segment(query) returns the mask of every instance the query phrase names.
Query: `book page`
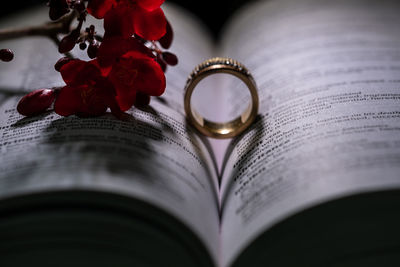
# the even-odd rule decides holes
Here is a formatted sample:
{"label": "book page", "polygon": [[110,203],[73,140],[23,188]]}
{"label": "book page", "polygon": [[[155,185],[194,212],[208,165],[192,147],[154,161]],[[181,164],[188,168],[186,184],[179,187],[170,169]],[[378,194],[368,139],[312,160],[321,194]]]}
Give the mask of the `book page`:
{"label": "book page", "polygon": [[[227,162],[222,180],[222,244],[223,266],[229,266],[254,238],[281,220],[306,208],[328,200],[357,193],[400,188],[400,19],[399,15],[400,7],[397,1],[366,1],[362,0],[320,1],[283,1],[259,2],[243,10],[240,15],[235,17],[225,36],[224,43],[224,53],[237,58],[252,72],[259,87],[261,109],[258,120],[249,131],[235,141],[230,148],[232,152]],[[231,95],[232,111],[244,104],[240,92]]]}
{"label": "book page", "polygon": [[[176,53],[180,61],[176,67],[169,67],[166,74],[167,84],[166,93],[159,99],[153,98],[150,106],[145,110],[132,109],[127,112],[132,115],[130,121],[119,121],[110,114],[97,118],[60,117],[52,111],[36,117],[25,118],[17,113],[16,106],[21,96],[26,92],[39,88],[63,85],[61,75],[54,70],[53,65],[60,57],[54,44],[46,38],[37,37],[3,42],[0,46],[15,49],[15,58],[13,62],[0,64],[0,199],[15,196],[40,192],[63,190],[84,190],[101,191],[120,194],[145,201],[163,209],[186,224],[203,241],[211,255],[216,259],[219,226],[216,171],[207,147],[186,123],[183,111],[183,89],[190,69],[210,55],[212,44],[202,26],[188,15],[185,11],[173,6],[169,6],[164,9],[174,29],[175,37],[170,51]],[[38,23],[47,20],[48,8],[44,7],[37,10],[31,10],[4,23],[15,26]],[[83,53],[76,49],[74,53]]]}

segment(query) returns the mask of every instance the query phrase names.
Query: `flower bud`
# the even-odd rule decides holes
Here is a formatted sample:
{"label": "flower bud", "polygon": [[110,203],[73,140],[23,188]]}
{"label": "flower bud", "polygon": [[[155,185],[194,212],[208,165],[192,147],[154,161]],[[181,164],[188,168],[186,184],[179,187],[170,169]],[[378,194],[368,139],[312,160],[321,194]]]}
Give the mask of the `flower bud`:
{"label": "flower bud", "polygon": [[177,65],[178,61],[178,59],[175,54],[168,52],[163,52],[162,55],[163,60],[169,65],[173,66]]}
{"label": "flower bud", "polygon": [[25,116],[31,116],[39,114],[45,112],[51,105],[55,99],[55,92],[50,89],[38,89],[24,96],[19,102],[17,106],[17,109],[19,113]]}
{"label": "flower bud", "polygon": [[97,55],[98,50],[100,45],[98,42],[93,42],[89,44],[87,51],[88,57],[92,59],[96,57]]}
{"label": "flower bud", "polygon": [[81,42],[79,45],[79,47],[81,50],[85,50],[87,48],[87,44],[85,42]]}
{"label": "flower bud", "polygon": [[68,4],[66,0],[50,0],[48,4],[50,8],[49,12],[49,16],[51,20],[57,20],[70,11],[69,10]]}
{"label": "flower bud", "polygon": [[76,43],[80,33],[79,29],[74,29],[76,30],[73,30],[61,40],[59,46],[58,51],[61,53],[65,53],[71,51],[74,47]]}
{"label": "flower bud", "polygon": [[7,62],[11,61],[12,60],[14,56],[13,52],[9,49],[1,49],[0,52],[0,60]]}
{"label": "flower bud", "polygon": [[86,8],[84,2],[80,0],[76,0],[74,4],[74,9],[78,11],[80,13],[84,12]]}

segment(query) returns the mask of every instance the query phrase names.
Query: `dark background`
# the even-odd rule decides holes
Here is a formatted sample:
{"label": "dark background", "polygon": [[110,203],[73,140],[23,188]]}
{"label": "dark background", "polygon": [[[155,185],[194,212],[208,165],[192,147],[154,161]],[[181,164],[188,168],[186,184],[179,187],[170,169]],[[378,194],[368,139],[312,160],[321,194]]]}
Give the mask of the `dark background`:
{"label": "dark background", "polygon": [[[166,2],[173,2],[178,4],[187,9],[199,17],[210,29],[216,39],[224,23],[229,17],[233,13],[241,6],[245,3],[252,1],[250,0],[202,0],[198,1],[190,0],[166,0]],[[0,16],[4,16],[8,14],[16,12],[19,10],[30,8],[31,6],[38,5],[45,5],[49,0],[12,0],[4,2],[0,10]]]}
{"label": "dark background", "polygon": [[188,0],[165,0],[168,2],[174,2],[187,9],[199,17],[210,29],[216,39],[223,25],[232,14],[244,4],[253,1],[251,0],[202,0],[198,1]]}

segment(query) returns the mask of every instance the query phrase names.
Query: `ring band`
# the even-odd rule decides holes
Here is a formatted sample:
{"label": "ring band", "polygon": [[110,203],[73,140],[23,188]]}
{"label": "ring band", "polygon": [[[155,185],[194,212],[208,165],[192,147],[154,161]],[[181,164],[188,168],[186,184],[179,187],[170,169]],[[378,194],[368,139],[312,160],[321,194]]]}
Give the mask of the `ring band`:
{"label": "ring band", "polygon": [[[190,75],[185,85],[184,106],[186,115],[190,123],[203,134],[210,137],[222,139],[236,136],[243,132],[246,128],[250,126],[256,117],[258,110],[259,102],[256,84],[252,76],[246,68],[241,63],[229,58],[217,57],[206,60],[197,66]],[[197,113],[191,105],[191,96],[197,84],[203,79],[208,76],[217,73],[225,73],[233,75],[240,79],[245,83],[249,90],[251,95],[251,102],[247,109],[238,117],[228,122],[220,123],[207,120]]]}

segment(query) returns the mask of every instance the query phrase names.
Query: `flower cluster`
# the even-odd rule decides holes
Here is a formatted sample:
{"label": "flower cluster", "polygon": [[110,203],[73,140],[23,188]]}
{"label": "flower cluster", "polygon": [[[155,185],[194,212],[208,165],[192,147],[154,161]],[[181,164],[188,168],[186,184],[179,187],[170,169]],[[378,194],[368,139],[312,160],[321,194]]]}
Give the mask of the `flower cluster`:
{"label": "flower cluster", "polygon": [[[49,15],[52,20],[58,20],[69,13],[75,12],[78,22],[76,28],[71,30],[59,43],[59,52],[66,53],[72,50],[78,44],[81,50],[87,49],[89,61],[64,57],[55,64],[55,69],[59,71],[66,85],[62,88],[37,90],[23,97],[20,101],[17,108],[20,113],[27,116],[35,115],[45,111],[54,103],[54,109],[56,113],[63,116],[75,115],[83,117],[103,115],[109,108],[116,117],[120,117],[124,112],[134,106],[142,106],[150,103],[150,96],[160,96],[164,92],[166,85],[164,73],[168,65],[177,65],[177,57],[170,52],[162,51],[159,47],[166,49],[170,47],[173,35],[172,29],[160,7],[165,0],[50,0],[49,5],[50,9]],[[98,19],[104,19],[104,36],[97,36],[94,24],[81,31],[88,13]]]}

